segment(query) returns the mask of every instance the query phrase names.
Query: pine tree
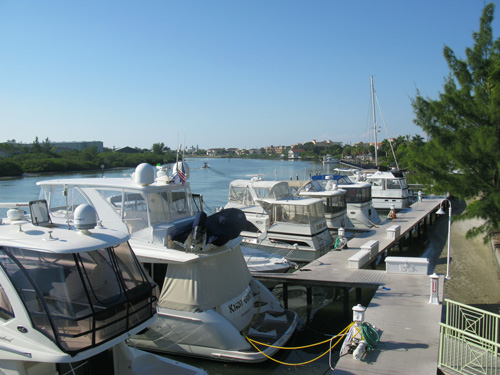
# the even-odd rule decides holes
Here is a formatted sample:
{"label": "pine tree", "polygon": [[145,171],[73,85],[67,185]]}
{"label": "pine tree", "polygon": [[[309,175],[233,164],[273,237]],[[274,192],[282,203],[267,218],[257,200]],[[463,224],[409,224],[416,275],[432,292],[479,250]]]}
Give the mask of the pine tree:
{"label": "pine tree", "polygon": [[443,53],[451,71],[444,84],[444,89],[437,100],[421,97],[419,90],[412,103],[416,117],[415,123],[422,128],[429,137],[429,141],[423,146],[413,145],[410,149],[409,165],[418,175],[421,182],[431,183],[433,193],[449,193],[454,196],[470,201],[465,211],[455,219],[478,218],[484,219],[484,224],[472,229],[466,234],[471,237],[483,234],[486,240],[491,233],[499,229],[500,209],[500,39],[493,40],[492,24],[494,13],[494,4],[487,4],[483,11],[478,32],[473,33],[474,47],[465,49],[466,59],[461,59],[446,45]]}

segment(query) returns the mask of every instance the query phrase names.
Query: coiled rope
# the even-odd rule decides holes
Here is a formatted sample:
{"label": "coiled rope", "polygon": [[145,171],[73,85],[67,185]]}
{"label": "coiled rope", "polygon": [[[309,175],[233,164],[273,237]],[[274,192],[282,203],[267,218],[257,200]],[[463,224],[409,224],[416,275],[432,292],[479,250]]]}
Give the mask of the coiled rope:
{"label": "coiled rope", "polygon": [[342,239],[339,235],[336,239],[334,246],[335,251],[336,250],[341,250],[345,248],[347,244],[347,240],[344,236]]}
{"label": "coiled rope", "polygon": [[369,323],[368,322],[364,322],[361,326],[361,331],[363,338],[365,341],[367,345],[367,351],[374,350],[377,346],[380,338],[378,333],[374,327]]}
{"label": "coiled rope", "polygon": [[[311,363],[319,359],[331,351],[333,347],[337,345],[354,324],[354,321],[338,334],[329,339],[313,344],[304,346],[296,347],[281,347],[270,345],[256,341],[252,339],[245,335],[244,336],[255,349],[267,358],[275,362],[283,365],[292,366],[299,366]],[[257,345],[259,345],[282,350],[292,350],[303,349],[312,347],[323,344],[329,342],[331,343],[329,349],[322,354],[315,358],[301,363],[288,363],[277,360],[271,357],[262,351]],[[332,345],[333,340],[338,337],[338,340]]]}

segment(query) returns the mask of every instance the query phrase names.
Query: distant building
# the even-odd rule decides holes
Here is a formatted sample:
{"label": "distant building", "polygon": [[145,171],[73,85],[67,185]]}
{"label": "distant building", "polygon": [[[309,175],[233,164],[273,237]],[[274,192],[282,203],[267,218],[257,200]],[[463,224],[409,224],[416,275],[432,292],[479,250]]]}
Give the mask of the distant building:
{"label": "distant building", "polygon": [[207,150],[207,156],[219,156],[224,154],[225,153],[225,149],[223,148],[211,148]]}
{"label": "distant building", "polygon": [[122,153],[140,153],[143,151],[137,148],[134,148],[127,146],[124,147],[115,149],[115,152]]}
{"label": "distant building", "polygon": [[244,153],[250,155],[260,155],[261,153],[261,149],[259,148],[250,148],[252,149],[248,149],[244,150]]}
{"label": "distant building", "polygon": [[293,159],[295,160],[300,158],[300,154],[305,152],[305,150],[303,149],[293,148],[288,151],[288,159]]}
{"label": "distant building", "polygon": [[82,151],[89,148],[96,147],[98,153],[103,153],[103,142],[99,141],[88,141],[78,142],[74,142],[53,142],[52,144],[56,152],[67,151]]}
{"label": "distant building", "polygon": [[312,142],[315,146],[320,147],[328,147],[336,145],[341,146],[342,146],[342,142],[334,142],[330,140],[324,141],[326,140],[319,141],[315,141],[317,140],[313,139]]}

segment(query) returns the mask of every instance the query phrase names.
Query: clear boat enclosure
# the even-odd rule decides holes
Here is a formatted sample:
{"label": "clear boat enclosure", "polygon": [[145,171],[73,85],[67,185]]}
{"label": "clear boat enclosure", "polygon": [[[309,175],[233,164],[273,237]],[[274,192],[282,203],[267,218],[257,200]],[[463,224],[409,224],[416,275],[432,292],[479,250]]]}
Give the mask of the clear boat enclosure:
{"label": "clear boat enclosure", "polygon": [[311,199],[315,202],[311,203],[309,199],[307,205],[305,200],[294,200],[279,202],[270,202],[271,210],[270,209],[271,223],[280,222],[302,224],[306,224],[311,226],[311,228],[315,227],[315,223],[324,222],[324,209],[322,201],[319,199]]}
{"label": "clear boat enclosure", "polygon": [[[81,253],[54,253],[35,251],[24,247],[8,246],[0,246],[0,267],[4,277],[8,278],[23,304],[33,327],[51,340],[64,352],[72,355],[110,340],[142,324],[153,317],[155,311],[153,291],[154,284],[150,281],[126,241],[116,246]],[[4,318],[14,314],[2,287],[1,289],[0,312]]]}
{"label": "clear boat enclosure", "polygon": [[401,190],[408,189],[408,187],[406,179],[402,177],[396,177],[391,173],[386,173],[385,175],[379,172],[378,172],[373,175],[367,178],[368,182],[372,183],[373,188],[383,190]]}
{"label": "clear boat enclosure", "polygon": [[235,180],[230,183],[229,192],[229,202],[239,204],[245,206],[255,205],[259,204],[258,200],[273,199],[284,199],[289,198],[293,195],[286,181],[265,181],[259,180],[255,181],[243,180]]}
{"label": "clear boat enclosure", "polygon": [[345,190],[339,189],[337,185],[332,184],[331,181],[327,182],[324,187],[319,180],[311,180],[307,181],[299,180],[293,180],[288,182],[292,192],[296,195],[303,197],[323,198],[325,214],[336,214],[345,211],[347,206],[347,195]]}
{"label": "clear boat enclosure", "polygon": [[321,175],[317,176],[313,176],[313,181],[311,182],[319,185],[322,189],[326,190],[330,190],[332,185],[335,184],[341,189],[347,191],[346,202],[351,203],[360,204],[370,202],[370,204],[372,199],[371,184],[369,183],[365,183],[361,182],[355,183],[350,180],[348,176],[334,175],[331,176],[327,175]]}
{"label": "clear boat enclosure", "polygon": [[[74,210],[79,204],[86,203],[95,206],[99,206],[98,212],[99,220],[106,220],[106,225],[115,229],[124,230],[121,226],[123,221],[126,225],[127,229],[133,238],[140,238],[152,243],[158,242],[163,244],[166,237],[165,223],[169,223],[184,219],[194,218],[197,210],[188,185],[173,184],[168,185],[141,187],[137,189],[95,186],[86,186],[83,180],[79,186],[54,184],[42,185],[41,198],[47,200],[51,216],[60,219],[72,220]],[[122,221],[116,221],[118,216]]]}

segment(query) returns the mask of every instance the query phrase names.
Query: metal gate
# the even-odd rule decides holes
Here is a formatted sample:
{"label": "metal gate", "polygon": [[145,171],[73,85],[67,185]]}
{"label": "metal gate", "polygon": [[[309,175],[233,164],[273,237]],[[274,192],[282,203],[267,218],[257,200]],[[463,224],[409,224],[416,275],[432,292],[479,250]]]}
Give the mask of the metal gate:
{"label": "metal gate", "polygon": [[446,314],[445,323],[440,323],[440,340],[438,365],[443,371],[450,370],[455,373],[462,374],[500,374],[500,354],[499,331],[500,315],[495,314],[449,300],[445,300],[446,308]]}

